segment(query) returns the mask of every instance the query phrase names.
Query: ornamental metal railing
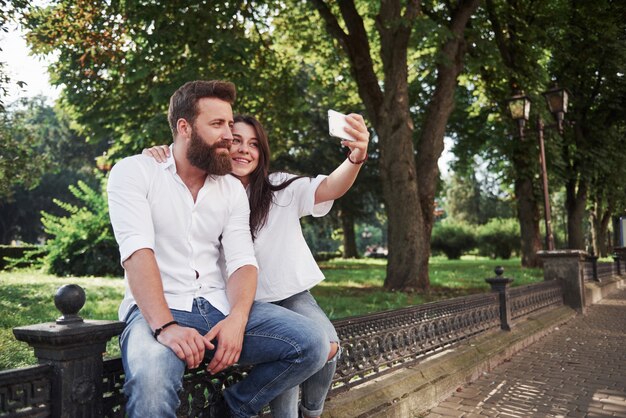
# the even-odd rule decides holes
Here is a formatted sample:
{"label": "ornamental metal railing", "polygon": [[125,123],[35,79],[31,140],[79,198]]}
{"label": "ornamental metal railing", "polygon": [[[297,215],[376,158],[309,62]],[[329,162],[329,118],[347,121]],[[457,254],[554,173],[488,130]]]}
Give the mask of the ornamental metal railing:
{"label": "ornamental metal railing", "polygon": [[[421,361],[436,353],[453,348],[462,341],[484,333],[507,329],[533,312],[561,305],[564,301],[557,281],[545,282],[509,289],[510,279],[502,278],[500,269],[497,278],[488,279],[492,286],[491,292],[333,321],[340,338],[342,350],[330,395],[335,396],[351,388],[380,376]],[[116,321],[82,321],[77,313],[69,314],[59,304],[66,321],[70,320],[74,325],[43,324],[14,329],[15,337],[32,345],[40,361],[50,364],[0,372],[0,417],[88,416],[107,417],[125,417],[125,400],[123,393],[124,373],[120,358],[101,361],[107,339],[122,332],[123,324]],[[214,376],[207,373],[201,367],[185,374],[179,416],[205,416],[209,405],[221,396],[222,390],[245,377],[247,369],[234,367]]]}

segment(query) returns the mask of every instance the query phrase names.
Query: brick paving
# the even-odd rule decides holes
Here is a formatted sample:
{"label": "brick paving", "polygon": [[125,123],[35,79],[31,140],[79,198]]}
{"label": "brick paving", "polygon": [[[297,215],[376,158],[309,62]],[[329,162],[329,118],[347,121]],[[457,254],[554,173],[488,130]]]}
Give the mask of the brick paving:
{"label": "brick paving", "polygon": [[585,316],[579,315],[550,334],[525,349],[474,382],[459,388],[454,394],[424,416],[428,418],[451,417],[475,418],[490,417],[524,418],[529,417],[626,417],[626,289],[621,289],[589,308]]}

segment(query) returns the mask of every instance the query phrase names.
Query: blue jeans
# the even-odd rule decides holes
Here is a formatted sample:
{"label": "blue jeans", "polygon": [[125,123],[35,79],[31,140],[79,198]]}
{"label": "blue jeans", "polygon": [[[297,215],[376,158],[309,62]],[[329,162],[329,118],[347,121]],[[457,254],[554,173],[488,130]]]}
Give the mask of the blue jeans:
{"label": "blue jeans", "polygon": [[[299,384],[321,368],[327,361],[329,346],[320,342],[327,341],[326,333],[311,320],[280,307],[266,303],[255,302],[252,307],[244,336],[243,346],[238,365],[255,365],[246,378],[224,390],[224,397],[235,417],[252,417],[280,393]],[[182,378],[186,365],[169,348],[154,340],[151,329],[136,306],[127,317],[127,325],[120,338],[125,377],[124,391],[128,398],[127,412],[130,417],[174,417],[180,402],[177,394],[182,388]],[[202,336],[225,316],[202,297],[194,301],[192,312],[172,310],[173,317],[180,325],[195,328]]]}
{"label": "blue jeans", "polygon": [[[300,407],[301,412],[308,417],[321,416],[327,394],[329,390],[335,373],[339,352],[318,371],[301,384],[302,392]],[[328,347],[332,343],[338,343],[339,339],[333,325],[319,306],[309,291],[304,291],[288,298],[274,303],[297,313],[312,320],[326,332],[326,338],[324,342]],[[299,387],[296,386],[282,393],[269,403],[271,408],[273,418],[292,418],[298,416],[298,401]]]}

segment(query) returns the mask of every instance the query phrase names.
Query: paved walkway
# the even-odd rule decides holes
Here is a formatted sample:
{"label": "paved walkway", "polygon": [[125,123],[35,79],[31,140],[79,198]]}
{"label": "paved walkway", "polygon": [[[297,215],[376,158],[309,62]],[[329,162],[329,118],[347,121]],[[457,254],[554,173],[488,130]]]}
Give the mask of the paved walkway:
{"label": "paved walkway", "polygon": [[425,417],[429,418],[450,417],[520,417],[626,417],[626,289],[622,289],[589,308],[585,316],[580,315],[504,363],[474,382],[458,389],[453,395],[431,410]]}

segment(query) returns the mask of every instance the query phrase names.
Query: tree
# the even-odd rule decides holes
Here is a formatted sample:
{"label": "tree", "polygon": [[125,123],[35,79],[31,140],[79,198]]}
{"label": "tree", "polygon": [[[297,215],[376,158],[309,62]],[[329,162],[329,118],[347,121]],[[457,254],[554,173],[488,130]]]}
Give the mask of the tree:
{"label": "tree", "polygon": [[13,187],[18,186],[32,188],[36,186],[44,172],[50,165],[50,159],[47,155],[37,152],[38,139],[33,131],[32,127],[19,121],[19,115],[8,112],[0,112],[0,140],[2,144],[0,159],[0,197],[5,203],[11,200],[13,193]]}
{"label": "tree", "polygon": [[[203,78],[226,78],[238,84],[239,98],[236,111],[253,114],[263,122],[270,135],[273,155],[272,169],[283,169],[306,174],[328,172],[337,166],[346,156],[337,142],[320,142],[320,138],[327,137],[326,114],[332,94],[333,104],[341,103],[353,111],[360,111],[362,106],[356,106],[355,95],[338,88],[334,91],[320,88],[310,64],[300,66],[292,47],[286,44],[277,46],[271,22],[275,17],[273,2],[224,2],[215,8],[207,7],[201,2],[191,2],[183,6],[164,1],[146,5],[142,2],[82,2],[78,0],[52,3],[46,8],[34,8],[25,16],[26,26],[30,28],[29,39],[37,53],[59,52],[60,58],[52,67],[55,81],[67,86],[63,94],[64,102],[83,127],[84,133],[93,139],[108,138],[111,142],[109,157],[113,160],[137,152],[145,146],[169,141],[171,136],[165,117],[169,95],[185,80]],[[358,199],[354,202],[344,199],[338,204],[346,231],[344,248],[354,248],[354,240],[349,231],[358,215]]]}
{"label": "tree", "polygon": [[46,99],[42,96],[29,99],[23,99],[9,107],[6,116],[6,124],[3,131],[8,133],[13,144],[2,150],[3,155],[15,154],[19,149],[23,156],[17,160],[8,161],[7,172],[24,173],[24,181],[16,182],[21,177],[13,178],[13,184],[4,184],[6,192],[4,198],[0,200],[0,243],[9,243],[13,240],[36,242],[45,235],[39,214],[43,210],[54,214],[59,213],[58,207],[51,202],[54,197],[66,201],[72,201],[73,197],[68,190],[69,185],[81,180],[93,185],[94,158],[106,148],[106,142],[102,144],[89,144],[72,128],[69,116],[58,107],[54,108],[46,104]]}
{"label": "tree", "polygon": [[[566,116],[576,124],[570,129],[566,129],[560,148],[561,172],[566,187],[566,205],[568,217],[568,248],[585,249],[583,224],[589,193],[595,194],[595,204],[601,202],[597,197],[606,192],[600,183],[609,170],[612,175],[621,172],[622,161],[618,162],[612,153],[623,151],[623,127],[626,110],[626,81],[622,72],[626,65],[626,24],[623,17],[626,13],[626,7],[623,3],[606,0],[594,2],[568,2],[568,13],[564,15],[563,30],[558,31],[550,67],[562,86],[567,86],[572,94],[571,112]],[[592,186],[600,187],[594,191],[590,190]]]}
{"label": "tree", "polygon": [[[368,17],[370,4],[366,2],[360,3],[358,8],[354,1],[340,1],[336,7],[322,0],[311,2],[325,23],[327,32],[345,53],[360,96],[379,139],[380,172],[389,225],[388,230],[389,254],[385,287],[398,290],[423,289],[429,288],[428,262],[430,251],[430,240],[434,219],[434,201],[438,176],[437,161],[443,150],[443,138],[447,122],[454,105],[453,98],[458,76],[462,69],[465,50],[464,32],[472,14],[478,6],[478,1],[463,0],[441,7],[430,3],[423,5],[418,1],[387,1],[381,2],[372,22]],[[424,41],[426,29],[437,29],[440,35],[437,39],[437,57],[430,70],[437,73],[418,133],[414,131],[411,110],[415,105],[410,99],[409,75],[414,86],[421,81],[409,72],[409,54],[414,52],[414,42]],[[372,55],[373,45],[379,46],[380,62]],[[366,25],[375,27],[377,38],[372,39]],[[417,145],[414,147],[414,133],[417,133]]]}
{"label": "tree", "polygon": [[[479,38],[493,42],[479,42],[479,48],[473,50],[472,62],[477,62],[477,72],[480,76],[485,89],[485,93],[496,106],[492,111],[500,117],[501,121],[508,121],[509,117],[506,101],[516,89],[523,89],[533,97],[535,104],[539,103],[541,98],[536,94],[545,87],[548,77],[545,66],[536,64],[542,62],[547,46],[546,32],[552,29],[551,23],[560,8],[552,3],[539,3],[522,0],[508,1],[486,0],[485,7],[487,25],[480,28],[481,34]],[[542,248],[539,225],[541,219],[539,205],[541,193],[540,186],[535,180],[538,166],[537,162],[534,137],[530,136],[525,142],[521,142],[516,131],[507,133],[502,132],[497,145],[510,164],[506,171],[513,184],[522,243],[522,265],[526,267],[537,267],[542,263],[536,252]],[[539,105],[534,105],[533,112],[540,112]],[[506,136],[513,137],[510,141],[502,141]]]}

